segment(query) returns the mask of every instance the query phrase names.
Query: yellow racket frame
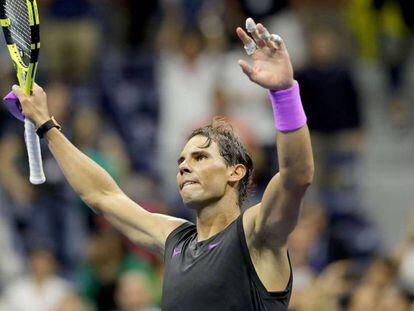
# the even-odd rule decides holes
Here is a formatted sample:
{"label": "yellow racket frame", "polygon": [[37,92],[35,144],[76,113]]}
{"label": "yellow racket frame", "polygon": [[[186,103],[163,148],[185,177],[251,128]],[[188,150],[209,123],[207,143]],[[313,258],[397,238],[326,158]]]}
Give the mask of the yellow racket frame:
{"label": "yellow racket frame", "polygon": [[[0,0],[0,24],[2,27],[9,53],[14,64],[16,71],[19,84],[23,92],[27,95],[31,95],[38,64],[38,60],[40,45],[39,18],[36,0],[26,0],[29,20],[31,40],[30,51],[30,57],[29,64],[25,64],[23,57],[20,53],[22,53],[14,42],[11,33],[11,21],[7,16],[5,6],[7,0]],[[34,124],[29,119],[24,119],[25,133],[25,139],[28,155],[30,171],[30,182],[37,185],[43,183],[46,179],[43,171],[41,151],[39,138],[36,134],[36,129]]]}
{"label": "yellow racket frame", "polygon": [[[31,53],[31,59],[28,67],[23,61],[19,51],[16,45],[11,38],[9,28],[11,23],[9,18],[0,19],[0,24],[2,27],[4,32],[9,53],[15,65],[19,84],[25,94],[30,95],[32,91],[33,85],[38,64],[38,55],[40,47],[39,24],[39,17],[36,0],[26,0],[28,10],[29,22],[31,29],[32,36]],[[2,6],[6,0],[1,0],[0,3]]]}

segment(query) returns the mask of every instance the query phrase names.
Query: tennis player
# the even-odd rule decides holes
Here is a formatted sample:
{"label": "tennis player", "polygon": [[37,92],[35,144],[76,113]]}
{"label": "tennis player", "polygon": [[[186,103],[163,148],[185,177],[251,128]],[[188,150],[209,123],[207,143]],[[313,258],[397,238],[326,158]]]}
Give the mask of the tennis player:
{"label": "tennis player", "polygon": [[240,27],[236,30],[247,52],[252,58],[252,66],[240,59],[239,64],[249,79],[268,90],[274,113],[277,136],[276,140],[280,170],[269,183],[259,204],[251,207],[242,213],[240,207],[245,196],[253,168],[251,159],[245,148],[234,135],[230,126],[222,121],[215,120],[211,125],[195,130],[190,137],[178,157],[177,183],[184,203],[197,212],[196,226],[185,220],[148,212],[127,197],[106,172],[69,142],[59,130],[59,125],[49,116],[46,94],[39,86],[35,86],[33,96],[25,96],[17,85],[13,87],[22,104],[24,114],[36,124],[38,134],[46,139],[50,149],[71,186],[92,209],[103,214],[131,240],[156,252],[164,255],[165,263],[162,309],[166,311],[241,310],[287,310],[292,288],[292,272],[287,247],[288,237],[296,225],[302,199],[313,178],[313,160],[309,135],[305,116],[300,99],[298,83],[293,79],[293,71],[286,47],[279,36],[270,34],[262,24],[256,24],[249,18],[246,23],[247,33]]}

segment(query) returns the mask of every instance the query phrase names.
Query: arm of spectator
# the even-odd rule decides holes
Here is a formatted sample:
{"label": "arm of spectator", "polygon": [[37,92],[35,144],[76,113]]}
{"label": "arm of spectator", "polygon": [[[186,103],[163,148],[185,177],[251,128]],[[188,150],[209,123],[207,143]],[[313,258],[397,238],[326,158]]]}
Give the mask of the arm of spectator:
{"label": "arm of spectator", "polygon": [[[150,213],[127,197],[107,172],[84,154],[77,148],[57,129],[53,128],[46,133],[45,137],[52,153],[70,185],[86,204],[96,211],[105,215],[111,222],[134,242],[159,253],[163,252],[165,241],[170,232],[186,221],[164,215]],[[50,119],[47,103],[46,93],[39,86],[35,84],[32,96],[25,96],[18,86],[14,86],[13,90],[19,98],[23,109],[23,114],[34,122],[37,128]]]}
{"label": "arm of spectator", "polygon": [[22,175],[16,164],[18,158],[23,151],[18,138],[14,135],[6,134],[0,141],[0,163],[2,163],[2,168],[0,172],[0,183],[14,203],[16,203],[21,206],[27,206],[30,202],[33,196],[33,188]]}

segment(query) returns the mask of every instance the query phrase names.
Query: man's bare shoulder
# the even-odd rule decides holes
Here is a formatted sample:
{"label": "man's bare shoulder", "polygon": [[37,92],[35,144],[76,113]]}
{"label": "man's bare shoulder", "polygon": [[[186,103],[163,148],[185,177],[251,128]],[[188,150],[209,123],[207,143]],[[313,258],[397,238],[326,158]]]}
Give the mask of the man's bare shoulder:
{"label": "man's bare shoulder", "polygon": [[174,230],[175,230],[181,226],[186,223],[190,223],[189,221],[181,218],[177,218],[175,217],[162,214],[153,214],[153,216],[159,218],[159,222],[158,220],[155,225],[158,226],[161,230],[163,234],[160,238],[160,245],[162,254],[164,253],[168,237],[172,234]]}
{"label": "man's bare shoulder", "polygon": [[159,219],[160,226],[161,225],[164,232],[165,239],[170,235],[172,231],[173,231],[185,223],[189,223],[189,221],[184,219],[171,216],[163,214],[158,214],[154,213],[153,216]]}

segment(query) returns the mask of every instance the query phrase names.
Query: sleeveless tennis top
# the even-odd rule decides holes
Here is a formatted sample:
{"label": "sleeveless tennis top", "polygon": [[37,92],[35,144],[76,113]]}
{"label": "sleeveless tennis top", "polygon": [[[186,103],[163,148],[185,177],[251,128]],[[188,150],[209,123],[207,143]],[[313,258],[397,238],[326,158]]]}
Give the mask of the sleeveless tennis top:
{"label": "sleeveless tennis top", "polygon": [[241,215],[224,230],[204,241],[197,242],[197,235],[196,226],[189,222],[183,224],[171,232],[166,241],[164,258],[165,262],[162,309],[164,311],[216,311],[238,310],[271,311],[287,310],[292,288],[292,269],[287,287],[284,291],[276,292],[268,292],[258,277],[250,257],[245,237]]}

